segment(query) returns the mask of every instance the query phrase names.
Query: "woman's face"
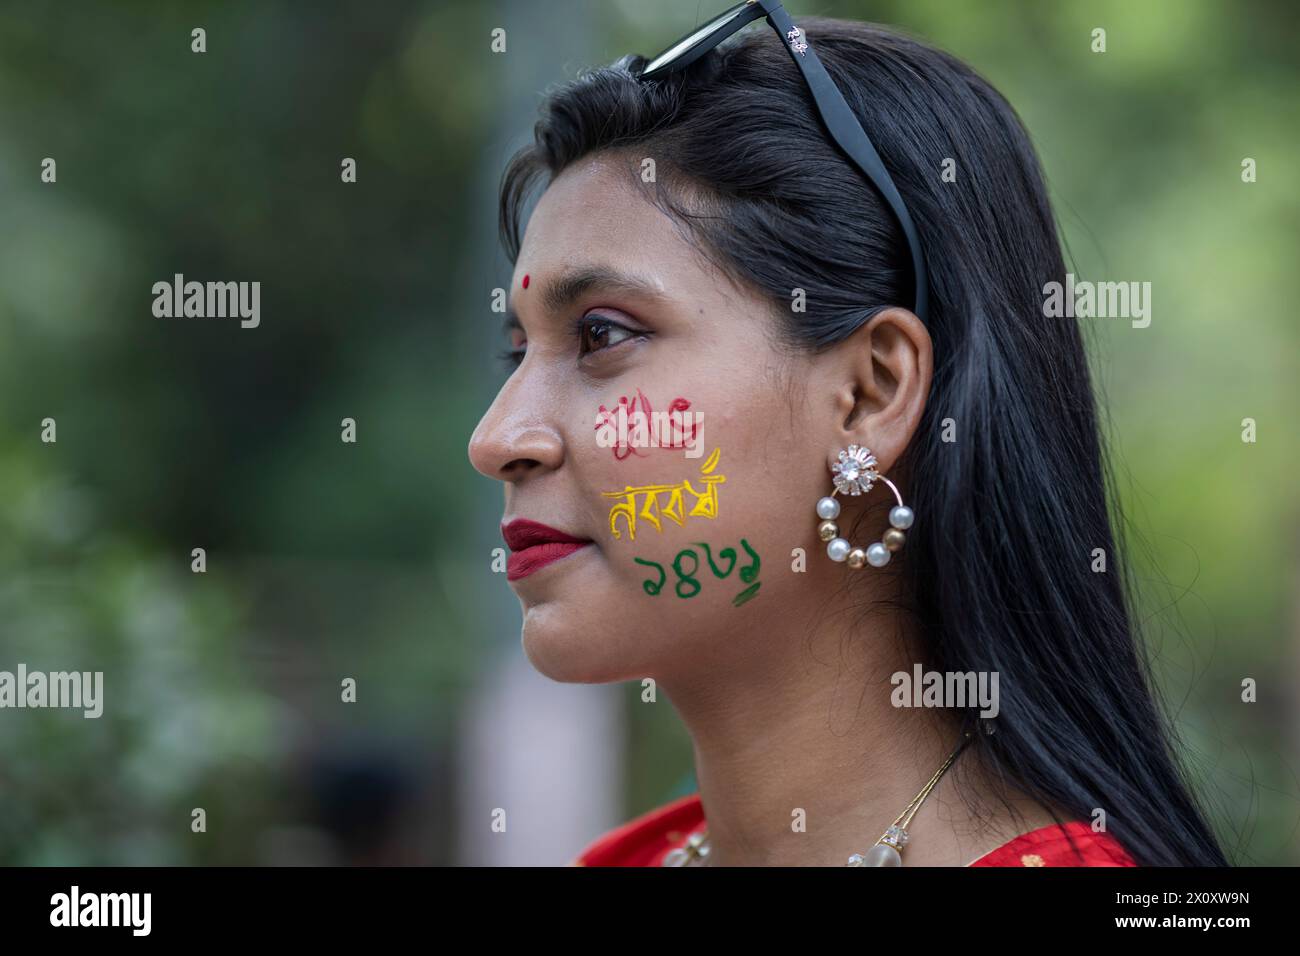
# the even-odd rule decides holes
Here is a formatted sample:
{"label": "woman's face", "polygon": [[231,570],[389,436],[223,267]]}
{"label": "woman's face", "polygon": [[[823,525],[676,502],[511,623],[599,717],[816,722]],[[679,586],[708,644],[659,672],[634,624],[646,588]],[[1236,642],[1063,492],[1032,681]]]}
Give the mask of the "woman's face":
{"label": "woman's face", "polygon": [[[833,389],[810,390],[798,384],[817,380],[819,359],[776,346],[773,306],[731,284],[684,240],[672,222],[632,185],[637,167],[598,156],[570,166],[548,187],[529,221],[508,295],[517,324],[511,342],[523,355],[472,436],[469,451],[474,467],[505,486],[503,530],[511,549],[508,577],[522,604],[524,649],[535,668],[556,680],[598,682],[703,673],[700,668],[761,666],[765,637],[807,618],[831,577],[842,581],[846,566],[829,562],[816,532],[815,501],[830,490],[828,462],[839,438]],[[561,534],[512,523],[536,522]],[[800,572],[794,548],[807,552]]]}

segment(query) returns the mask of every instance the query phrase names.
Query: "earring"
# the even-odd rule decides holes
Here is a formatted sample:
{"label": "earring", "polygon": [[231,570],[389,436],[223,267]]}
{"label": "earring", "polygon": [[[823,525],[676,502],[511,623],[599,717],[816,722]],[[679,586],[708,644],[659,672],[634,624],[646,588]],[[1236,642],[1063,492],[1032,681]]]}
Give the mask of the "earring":
{"label": "earring", "polygon": [[[901,550],[907,540],[905,532],[914,522],[914,512],[904,504],[896,486],[876,470],[877,460],[868,448],[854,444],[839,452],[838,459],[831,467],[834,489],[831,495],[820,499],[815,508],[819,519],[818,532],[819,539],[827,543],[827,554],[833,561],[846,562],[852,569],[861,569],[866,563],[878,568],[888,564],[893,553]],[[854,547],[840,535],[835,520],[842,510],[835,494],[859,495],[868,493],[876,481],[881,481],[890,488],[897,503],[890,511],[889,519],[891,526],[878,541],[865,548]]]}

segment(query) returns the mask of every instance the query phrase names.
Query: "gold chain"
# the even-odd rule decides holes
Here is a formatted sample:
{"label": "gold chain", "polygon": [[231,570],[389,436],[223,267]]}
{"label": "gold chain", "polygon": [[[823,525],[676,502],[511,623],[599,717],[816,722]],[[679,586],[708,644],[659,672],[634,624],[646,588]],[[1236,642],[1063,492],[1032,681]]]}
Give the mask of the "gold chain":
{"label": "gold chain", "polygon": [[[915,814],[941,778],[968,744],[973,734],[967,730],[961,740],[939,769],[898,816],[877,843],[882,843],[894,828],[905,831]],[[686,860],[679,865],[709,865],[708,828],[699,833],[697,837],[691,839],[683,849],[686,854]]]}

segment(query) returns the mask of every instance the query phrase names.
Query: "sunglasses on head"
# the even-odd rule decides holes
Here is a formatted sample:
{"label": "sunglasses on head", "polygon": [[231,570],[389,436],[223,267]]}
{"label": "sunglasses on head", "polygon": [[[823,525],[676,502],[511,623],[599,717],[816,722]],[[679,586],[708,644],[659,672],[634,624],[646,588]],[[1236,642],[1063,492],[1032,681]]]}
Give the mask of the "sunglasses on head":
{"label": "sunglasses on head", "polygon": [[925,322],[928,304],[926,272],[918,236],[905,204],[866,133],[809,43],[805,34],[792,21],[778,0],[745,0],[692,32],[646,63],[639,75],[640,81],[660,79],[691,64],[749,23],[763,16],[777,33],[806,81],[824,125],[834,141],[879,191],[897,219],[909,246],[915,279],[914,312]]}

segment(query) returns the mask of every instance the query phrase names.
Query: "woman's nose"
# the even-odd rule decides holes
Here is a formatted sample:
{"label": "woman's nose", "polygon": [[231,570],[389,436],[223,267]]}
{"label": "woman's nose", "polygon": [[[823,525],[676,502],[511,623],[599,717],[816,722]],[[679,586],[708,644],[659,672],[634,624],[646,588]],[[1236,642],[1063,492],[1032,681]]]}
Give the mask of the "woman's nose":
{"label": "woman's nose", "polygon": [[525,403],[511,404],[504,389],[480,422],[470,440],[468,452],[472,465],[483,475],[500,481],[517,482],[535,473],[557,469],[563,460],[564,450],[563,437],[555,425],[540,418],[538,408]]}

